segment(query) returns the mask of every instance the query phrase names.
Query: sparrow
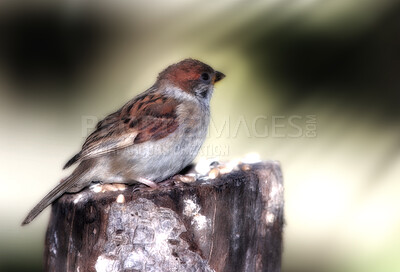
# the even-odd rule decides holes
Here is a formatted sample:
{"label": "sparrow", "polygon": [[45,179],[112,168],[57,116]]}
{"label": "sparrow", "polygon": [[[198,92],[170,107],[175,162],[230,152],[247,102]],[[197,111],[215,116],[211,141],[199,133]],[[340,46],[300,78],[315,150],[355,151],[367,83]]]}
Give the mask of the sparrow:
{"label": "sparrow", "polygon": [[96,182],[105,183],[145,184],[151,187],[157,187],[157,183],[162,181],[178,173],[194,160],[206,137],[210,118],[210,101],[214,88],[214,84],[225,77],[223,73],[216,71],[208,65],[195,59],[187,59],[169,66],[160,73],[154,85],[128,102],[118,110],[97,123],[95,130],[88,136],[83,145],[81,151],[74,156],[65,164],[64,169],[78,163],[74,171],[53,189],[29,212],[22,225],[28,224],[45,208],[65,193],[76,193]]}

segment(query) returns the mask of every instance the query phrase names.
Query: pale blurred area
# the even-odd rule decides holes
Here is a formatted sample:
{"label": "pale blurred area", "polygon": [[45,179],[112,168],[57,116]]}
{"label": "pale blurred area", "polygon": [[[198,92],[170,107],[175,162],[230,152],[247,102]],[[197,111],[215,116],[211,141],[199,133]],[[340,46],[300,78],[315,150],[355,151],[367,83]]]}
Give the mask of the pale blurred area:
{"label": "pale blurred area", "polygon": [[285,185],[285,218],[283,271],[392,272],[400,269],[400,1],[380,0],[275,0],[253,1],[88,1],[65,0],[56,1],[1,1],[0,6],[0,193],[0,271],[41,271],[44,237],[50,208],[27,227],[19,227],[25,215],[67,172],[60,170],[64,163],[77,152],[94,123],[89,123],[114,111],[135,95],[151,86],[159,72],[168,65],[188,57],[198,58],[228,75],[217,87],[212,102],[212,121],[209,137],[200,155],[224,160],[242,157],[250,152],[258,152],[263,160],[271,159],[281,161]]}

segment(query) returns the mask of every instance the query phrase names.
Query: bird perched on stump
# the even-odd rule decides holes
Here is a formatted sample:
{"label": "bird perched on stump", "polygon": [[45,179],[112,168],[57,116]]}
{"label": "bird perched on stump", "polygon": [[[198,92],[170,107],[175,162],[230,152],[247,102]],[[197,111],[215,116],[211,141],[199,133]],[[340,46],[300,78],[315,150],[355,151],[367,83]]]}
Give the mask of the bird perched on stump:
{"label": "bird perched on stump", "polygon": [[142,183],[152,187],[157,187],[156,183],[174,175],[180,171],[193,161],[205,139],[210,119],[210,101],[214,88],[214,84],[225,77],[223,73],[216,71],[208,65],[195,59],[186,59],[168,67],[160,73],[154,85],[128,102],[120,109],[109,115],[97,124],[95,131],[88,136],[82,147],[81,151],[67,162],[64,169],[74,164],[79,164],[71,174],[47,194],[30,212],[22,224],[28,224],[45,208],[65,193],[76,193],[96,181],[103,183],[123,183],[127,184]]}

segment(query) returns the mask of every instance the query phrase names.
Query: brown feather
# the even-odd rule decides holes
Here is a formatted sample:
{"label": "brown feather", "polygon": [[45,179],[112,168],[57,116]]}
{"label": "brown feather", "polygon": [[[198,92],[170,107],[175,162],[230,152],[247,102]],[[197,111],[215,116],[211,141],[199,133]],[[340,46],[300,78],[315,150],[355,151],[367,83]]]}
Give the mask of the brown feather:
{"label": "brown feather", "polygon": [[160,139],[167,136],[178,128],[178,124],[176,110],[178,103],[175,99],[158,94],[159,93],[151,93],[137,97],[130,101],[119,110],[111,114],[97,124],[95,131],[89,135],[82,147],[81,151],[65,165],[65,168],[79,161],[86,160],[92,158],[127,147],[134,144],[139,144],[147,141]]}

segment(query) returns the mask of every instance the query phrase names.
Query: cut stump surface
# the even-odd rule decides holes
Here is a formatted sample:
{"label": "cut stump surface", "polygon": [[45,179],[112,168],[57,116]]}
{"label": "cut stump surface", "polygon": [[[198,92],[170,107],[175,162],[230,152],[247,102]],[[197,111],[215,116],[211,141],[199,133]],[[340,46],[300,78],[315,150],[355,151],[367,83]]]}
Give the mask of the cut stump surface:
{"label": "cut stump surface", "polygon": [[95,271],[99,272],[118,271],[258,271],[280,271],[282,249],[283,211],[283,183],[279,163],[271,161],[253,164],[239,164],[237,169],[213,179],[201,179],[189,184],[172,182],[155,190],[136,186],[126,186],[112,187],[116,190],[102,190],[97,187],[92,187],[75,194],[66,194],[53,204],[50,221],[46,235],[45,262],[46,271]]}

